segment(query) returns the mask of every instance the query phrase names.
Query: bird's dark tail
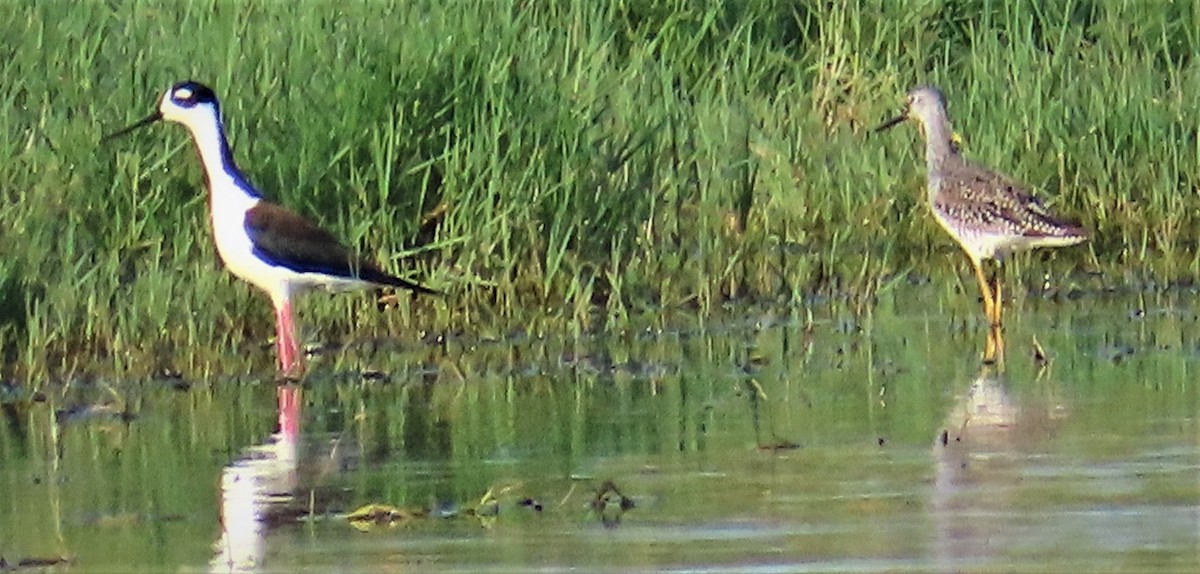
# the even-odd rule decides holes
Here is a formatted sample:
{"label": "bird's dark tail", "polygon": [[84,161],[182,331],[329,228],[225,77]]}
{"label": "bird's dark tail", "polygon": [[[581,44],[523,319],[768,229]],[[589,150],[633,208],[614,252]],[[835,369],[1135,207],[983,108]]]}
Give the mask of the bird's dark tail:
{"label": "bird's dark tail", "polygon": [[415,282],[388,274],[388,273],[372,269],[363,269],[359,277],[360,279],[374,283],[382,287],[393,287],[399,289],[406,289],[420,294],[435,295],[442,294],[438,291]]}
{"label": "bird's dark tail", "polygon": [[384,271],[377,266],[369,262],[364,262],[360,261],[357,276],[359,279],[373,283],[382,287],[391,287],[409,290],[419,294],[440,295],[440,292],[415,282],[392,275]]}
{"label": "bird's dark tail", "polygon": [[390,275],[384,274],[384,278],[380,280],[371,279],[376,283],[387,286],[406,289],[416,293],[432,295],[440,295],[441,292],[425,286],[421,284]]}

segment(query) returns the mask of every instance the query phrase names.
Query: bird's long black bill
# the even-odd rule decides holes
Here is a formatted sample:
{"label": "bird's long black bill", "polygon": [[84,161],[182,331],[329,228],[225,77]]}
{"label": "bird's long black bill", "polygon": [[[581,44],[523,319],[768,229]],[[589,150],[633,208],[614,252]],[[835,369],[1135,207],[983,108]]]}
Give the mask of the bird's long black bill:
{"label": "bird's long black bill", "polygon": [[161,112],[156,112],[148,116],[129,126],[118,131],[102,137],[101,142],[105,142],[127,134],[135,130],[162,120],[162,116]]}
{"label": "bird's long black bill", "polygon": [[876,127],[871,131],[878,132],[886,130],[893,127],[898,124],[906,120],[908,117],[907,112],[891,119]]}

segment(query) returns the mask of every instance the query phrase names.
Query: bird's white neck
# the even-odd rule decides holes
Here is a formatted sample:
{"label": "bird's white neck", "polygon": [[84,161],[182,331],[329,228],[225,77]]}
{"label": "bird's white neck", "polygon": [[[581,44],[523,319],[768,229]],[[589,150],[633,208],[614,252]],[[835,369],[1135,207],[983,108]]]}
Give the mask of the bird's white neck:
{"label": "bird's white neck", "polygon": [[244,177],[234,161],[231,150],[225,135],[218,110],[214,109],[211,116],[202,121],[185,124],[192,136],[202,162],[211,198],[214,204],[228,201],[253,203],[260,198],[259,193]]}

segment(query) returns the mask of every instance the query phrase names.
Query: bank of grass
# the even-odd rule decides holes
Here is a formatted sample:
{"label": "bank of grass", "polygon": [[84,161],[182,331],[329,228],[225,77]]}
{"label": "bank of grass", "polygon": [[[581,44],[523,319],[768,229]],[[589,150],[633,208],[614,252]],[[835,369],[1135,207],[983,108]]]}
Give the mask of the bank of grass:
{"label": "bank of grass", "polygon": [[[573,333],[622,324],[630,315],[672,308],[705,315],[730,298],[799,302],[814,294],[865,300],[908,271],[937,274],[941,286],[962,270],[961,259],[923,209],[923,164],[913,126],[872,137],[866,129],[898,109],[906,89],[921,82],[941,85],[970,155],[1032,184],[1053,208],[1096,232],[1089,245],[1014,263],[1009,276],[1029,270],[1067,282],[1173,281],[1200,273],[1195,247],[1200,114],[1192,95],[1200,93],[1200,18],[1193,3],[1021,2],[696,2],[478,2],[9,2],[0,8],[4,45],[0,91],[0,191],[0,330],[9,375],[36,377],[111,368],[122,373],[181,367],[200,374],[225,372],[230,351],[257,353],[260,368],[272,360],[260,347],[274,332],[265,297],[217,271],[198,162],[181,127],[161,125],[101,146],[99,136],[149,112],[167,85],[189,77],[216,87],[241,167],[267,195],[317,219],[394,270],[405,270],[448,292],[378,314],[364,297],[311,295],[302,304],[305,322],[334,334],[415,338],[440,331],[497,335],[519,328]],[[1070,273],[1084,267],[1103,276]]]}

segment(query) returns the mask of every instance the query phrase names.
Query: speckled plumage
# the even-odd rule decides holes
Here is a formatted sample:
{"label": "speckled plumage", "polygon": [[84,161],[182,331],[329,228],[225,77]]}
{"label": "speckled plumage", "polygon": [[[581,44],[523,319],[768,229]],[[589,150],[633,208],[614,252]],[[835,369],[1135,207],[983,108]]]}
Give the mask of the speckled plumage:
{"label": "speckled plumage", "polygon": [[931,209],[940,225],[960,244],[971,260],[984,298],[985,313],[993,326],[999,327],[1001,318],[1000,286],[998,280],[988,280],[982,270],[982,260],[998,259],[1011,252],[1035,248],[1073,245],[1087,240],[1087,232],[1081,227],[1053,216],[1027,189],[1004,174],[981,167],[966,160],[953,140],[944,98],[939,90],[933,87],[919,87],[909,92],[905,112],[878,127],[876,131],[888,129],[911,117],[920,124],[926,141],[927,191]]}
{"label": "speckled plumage", "polygon": [[1087,234],[1083,228],[1060,219],[1048,212],[1038,199],[1019,184],[1003,175],[969,163],[956,150],[942,159],[940,175],[928,175],[930,206],[940,224],[959,242],[973,259],[997,259],[1010,252],[1034,248],[1070,245],[1086,240]]}

